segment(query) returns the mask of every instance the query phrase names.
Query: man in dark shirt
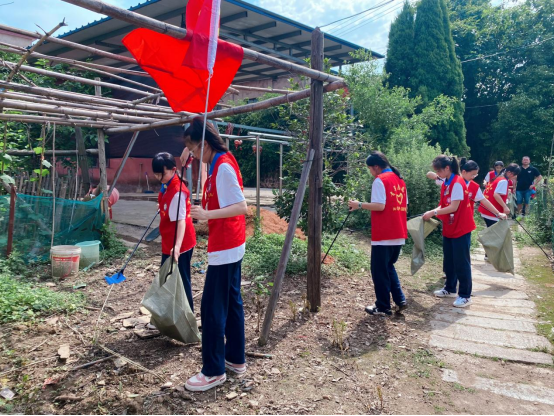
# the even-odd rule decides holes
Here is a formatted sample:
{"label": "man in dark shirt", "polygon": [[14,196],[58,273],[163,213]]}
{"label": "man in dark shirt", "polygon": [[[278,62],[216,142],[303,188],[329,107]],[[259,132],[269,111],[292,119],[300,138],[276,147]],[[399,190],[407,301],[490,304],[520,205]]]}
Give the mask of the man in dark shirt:
{"label": "man in dark shirt", "polygon": [[534,166],[530,165],[530,159],[527,155],[522,158],[521,172],[517,176],[516,194],[518,207],[517,212],[519,215],[522,211],[523,204],[525,204],[525,208],[522,215],[529,214],[529,206],[532,190],[542,179],[540,172]]}

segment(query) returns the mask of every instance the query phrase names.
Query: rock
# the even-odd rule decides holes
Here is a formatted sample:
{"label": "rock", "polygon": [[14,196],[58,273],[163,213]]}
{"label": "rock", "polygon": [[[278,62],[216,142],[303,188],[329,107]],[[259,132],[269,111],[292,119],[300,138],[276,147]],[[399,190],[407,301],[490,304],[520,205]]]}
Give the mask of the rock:
{"label": "rock", "polygon": [[151,314],[145,307],[141,306],[140,309],[140,313],[143,315],[151,315]]}
{"label": "rock", "polygon": [[70,349],[68,344],[64,344],[59,347],[58,352],[59,358],[62,360],[66,360],[69,358],[70,354]]}
{"label": "rock", "polygon": [[123,327],[130,328],[134,327],[137,325],[144,325],[149,323],[150,321],[150,315],[146,316],[142,316],[138,318],[129,318],[123,319],[122,323]]}
{"label": "rock", "polygon": [[77,401],[84,400],[82,399],[84,398],[75,396],[75,395],[68,394],[66,395],[61,395],[55,398],[54,401]]}
{"label": "rock", "polygon": [[106,384],[105,380],[101,380],[97,382],[97,385],[101,386],[105,386]]}
{"label": "rock", "polygon": [[244,397],[247,396],[247,393],[241,393],[240,397]]}
{"label": "rock", "polygon": [[157,337],[161,335],[159,331],[155,330],[135,330],[134,333],[136,335],[140,338],[143,339],[148,339]]}
{"label": "rock", "polygon": [[116,358],[118,359],[114,360],[114,363],[117,369],[119,369],[127,365],[128,364],[127,361],[122,358]]}
{"label": "rock", "polygon": [[173,384],[172,382],[168,382],[164,383],[161,387],[162,390],[170,388],[174,385]]}
{"label": "rock", "polygon": [[110,320],[110,322],[115,322],[119,320],[125,319],[131,317],[133,314],[133,312],[127,312],[118,315]]}
{"label": "rock", "polygon": [[250,400],[248,403],[248,407],[253,408],[257,408],[259,406],[259,402],[254,400]]}
{"label": "rock", "polygon": [[276,374],[276,375],[281,373],[279,369],[275,367],[271,369],[271,374]]}
{"label": "rock", "polygon": [[0,396],[5,399],[7,400],[11,400],[15,397],[15,393],[11,390],[8,388],[2,388],[4,389],[0,390]]}
{"label": "rock", "polygon": [[58,317],[51,317],[45,321],[46,324],[51,326],[55,326],[59,319]]}
{"label": "rock", "polygon": [[56,284],[52,282],[48,282],[44,284],[46,285],[44,286],[51,287],[56,287]]}
{"label": "rock", "polygon": [[232,392],[227,395],[226,396],[227,400],[229,400],[229,401],[234,399],[238,397],[238,394],[236,392]]}

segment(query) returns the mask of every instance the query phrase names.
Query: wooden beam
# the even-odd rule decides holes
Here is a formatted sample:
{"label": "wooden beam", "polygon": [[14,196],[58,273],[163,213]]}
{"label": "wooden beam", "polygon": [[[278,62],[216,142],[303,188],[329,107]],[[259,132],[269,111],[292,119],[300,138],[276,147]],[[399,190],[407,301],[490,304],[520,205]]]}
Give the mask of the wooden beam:
{"label": "wooden beam", "polygon": [[[322,197],[323,175],[323,82],[312,79],[311,85],[309,132],[310,148],[315,149],[314,160],[310,173],[309,180],[308,221],[307,288],[307,298],[312,312],[318,312],[321,306],[321,254],[322,232]],[[311,65],[315,70],[323,70],[323,46],[324,40],[322,32],[317,28],[312,32]]]}
{"label": "wooden beam", "polygon": [[[108,4],[98,0],[62,0],[68,3],[76,5],[126,22],[180,39],[186,38],[186,29],[159,21],[143,15]],[[273,57],[264,55],[258,52],[244,48],[244,58],[250,60],[262,63],[300,75],[302,75],[325,82],[342,81],[342,79],[324,72],[315,70]]]}
{"label": "wooden beam", "polygon": [[103,121],[61,118],[49,117],[38,115],[32,115],[12,114],[0,113],[0,120],[15,121],[26,123],[35,123],[40,124],[51,123],[55,123],[59,125],[76,126],[95,128],[107,128],[124,126],[124,124],[118,123],[111,123]]}
{"label": "wooden beam", "polygon": [[[271,98],[266,100],[221,110],[216,110],[208,113],[207,117],[211,119],[224,117],[256,111],[287,103],[293,102],[310,97],[310,89],[296,92],[278,97]],[[148,124],[120,127],[109,128],[105,131],[110,134],[139,131],[151,130],[158,128],[184,124],[190,122],[196,116],[186,116]],[[337,81],[325,85],[323,89],[327,92],[346,87],[345,81]]]}
{"label": "wooden beam", "polygon": [[[4,153],[13,156],[37,156],[37,154],[32,150],[9,149]],[[56,155],[67,156],[74,156],[80,154],[77,150],[56,150]],[[98,149],[85,149],[85,154],[92,156],[98,156]],[[47,150],[43,153],[46,155],[51,155],[53,154],[51,150]],[[81,129],[77,127],[77,129]]]}
{"label": "wooden beam", "polygon": [[271,294],[266,311],[262,328],[258,342],[260,346],[266,345],[269,338],[269,334],[277,305],[279,299],[283,281],[291,250],[304,198],[308,177],[308,173],[310,172],[314,157],[314,149],[310,149],[307,154],[307,158],[303,166],[298,189],[296,193],[293,205],[283,247],[277,269]]}

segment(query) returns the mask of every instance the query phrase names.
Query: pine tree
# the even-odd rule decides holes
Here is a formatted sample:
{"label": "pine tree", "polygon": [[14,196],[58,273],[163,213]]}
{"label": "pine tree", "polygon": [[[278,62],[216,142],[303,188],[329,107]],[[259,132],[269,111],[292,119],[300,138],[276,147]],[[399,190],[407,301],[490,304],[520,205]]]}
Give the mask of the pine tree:
{"label": "pine tree", "polygon": [[390,29],[385,70],[389,74],[388,82],[391,87],[398,86],[409,88],[412,68],[413,52],[414,28],[414,17],[415,11],[408,1],[406,0],[403,8],[401,12],[393,22]]}
{"label": "pine tree", "polygon": [[[460,63],[455,54],[455,47],[451,32],[446,0],[422,0],[418,6],[414,28],[414,41],[412,66],[413,70],[410,80],[413,95],[420,95],[425,106],[441,93],[461,100],[463,91],[463,76]],[[439,143],[443,149],[447,148],[452,152],[459,155],[466,155],[469,150],[466,143],[465,136],[466,131],[463,118],[464,110],[463,102],[459,101],[455,106],[455,113],[451,121],[435,127],[431,134],[431,143]]]}

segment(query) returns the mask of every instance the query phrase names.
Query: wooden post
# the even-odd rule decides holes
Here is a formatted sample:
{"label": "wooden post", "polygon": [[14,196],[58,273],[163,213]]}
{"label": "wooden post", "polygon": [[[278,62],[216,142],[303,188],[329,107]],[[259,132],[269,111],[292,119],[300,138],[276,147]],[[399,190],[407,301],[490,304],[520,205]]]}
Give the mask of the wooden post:
{"label": "wooden post", "polygon": [[[311,79],[309,135],[310,148],[315,150],[314,159],[310,173],[309,180],[308,230],[307,279],[307,298],[312,312],[317,312],[321,305],[321,255],[322,233],[322,186],[323,164],[322,154],[323,132],[323,82]],[[311,64],[313,69],[319,71],[323,70],[323,34],[317,27],[312,33]]]}
{"label": "wooden post", "polygon": [[52,227],[51,244],[51,248],[53,247],[54,243],[55,230],[56,218],[56,188],[55,184],[56,172],[56,161],[55,150],[56,142],[55,144],[56,138],[56,125],[54,122],[53,127],[53,132],[52,141],[53,139],[52,148],[53,153],[52,160],[52,200],[53,204],[52,211]]}
{"label": "wooden post", "polygon": [[[314,162],[310,173],[309,186],[310,190],[308,204],[308,300],[311,312],[317,312],[321,306],[321,240],[323,216],[322,206],[323,176],[323,85],[321,81],[312,80],[311,84],[310,107],[310,148],[315,149]],[[323,70],[323,33],[317,29],[312,32],[312,69]]]}
{"label": "wooden post", "polygon": [[[107,223],[109,220],[109,214],[107,194],[107,179],[106,162],[105,145],[104,132],[101,128],[97,129],[98,152],[98,156],[100,176],[99,185],[98,184],[99,189],[103,194],[103,199],[102,204],[105,216],[105,222]],[[97,85],[95,88],[95,96],[101,96],[101,86]],[[95,78],[96,81],[100,81],[100,78]]]}
{"label": "wooden post", "polygon": [[82,183],[87,191],[87,193],[90,188],[91,182],[90,184],[89,167],[88,160],[86,152],[85,145],[82,133],[81,127],[75,127],[75,135],[77,144],[78,152],[78,157],[77,155],[78,163],[78,167],[76,170],[75,175],[77,176],[79,168],[81,172]]}
{"label": "wooden post", "polygon": [[280,155],[279,174],[279,196],[283,197],[282,196],[282,189],[283,169],[283,152],[284,148],[283,144],[280,144]]}
{"label": "wooden post", "polygon": [[7,250],[6,257],[10,256],[13,246],[13,236],[15,220],[15,215],[16,193],[16,188],[12,183],[10,190],[10,205],[9,218],[8,231]]}
{"label": "wooden post", "polygon": [[108,195],[108,198],[112,193],[115,188],[116,184],[123,169],[129,156],[136,141],[140,132],[135,132],[132,137],[125,152],[120,164],[112,182]]}
{"label": "wooden post", "polygon": [[304,198],[307,183],[308,175],[310,171],[315,151],[310,149],[307,156],[307,159],[303,167],[298,189],[295,198],[287,231],[283,248],[275,277],[271,295],[268,304],[258,344],[262,346],[266,345],[269,337],[269,333],[279,298],[282,285],[291,250],[294,237]]}
{"label": "wooden post", "polygon": [[260,174],[260,136],[256,134],[256,214],[258,221],[260,218],[260,179],[261,181]]}

